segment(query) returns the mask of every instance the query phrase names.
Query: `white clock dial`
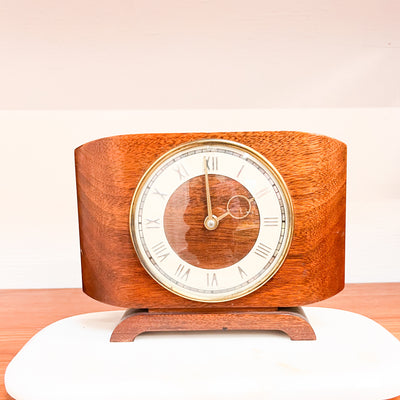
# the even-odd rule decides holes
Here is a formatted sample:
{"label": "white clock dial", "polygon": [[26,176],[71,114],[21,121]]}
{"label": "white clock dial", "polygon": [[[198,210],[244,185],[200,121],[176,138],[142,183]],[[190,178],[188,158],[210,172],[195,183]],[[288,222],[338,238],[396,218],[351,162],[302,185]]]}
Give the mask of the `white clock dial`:
{"label": "white clock dial", "polygon": [[234,299],[250,293],[258,288],[274,275],[282,264],[290,246],[293,228],[293,213],[290,195],[282,178],[273,166],[257,152],[243,145],[233,142],[211,139],[187,143],[168,152],[153,164],[142,178],[133,197],[130,218],[131,234],[136,251],[143,266],[152,277],[165,288],[180,296],[193,300],[205,302],[219,302]]}

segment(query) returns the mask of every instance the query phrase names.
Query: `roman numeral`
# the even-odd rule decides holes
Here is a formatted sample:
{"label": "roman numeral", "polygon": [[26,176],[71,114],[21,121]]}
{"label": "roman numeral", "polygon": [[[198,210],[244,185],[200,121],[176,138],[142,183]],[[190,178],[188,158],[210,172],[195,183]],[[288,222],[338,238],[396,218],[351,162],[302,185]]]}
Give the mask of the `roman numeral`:
{"label": "roman numeral", "polygon": [[210,274],[208,272],[207,275],[207,286],[210,287],[217,287],[218,285],[216,274],[217,273],[212,273],[210,278]]}
{"label": "roman numeral", "polygon": [[168,250],[166,246],[163,242],[161,242],[152,247],[152,248],[157,257],[161,260],[159,261],[163,261],[168,257],[169,253],[167,252]]}
{"label": "roman numeral", "polygon": [[264,188],[258,191],[255,195],[256,198],[259,198],[269,193],[269,188],[267,187],[268,188]]}
{"label": "roman numeral", "polygon": [[238,172],[236,177],[238,178],[243,170],[244,169],[244,165],[242,165],[239,171],[240,172]]}
{"label": "roman numeral", "polygon": [[154,188],[154,192],[153,190],[152,194],[158,195],[163,199],[167,197],[167,194],[163,193],[162,193],[156,188]]}
{"label": "roman numeral", "polygon": [[187,281],[190,272],[190,268],[187,268],[185,271],[185,267],[183,264],[179,264],[179,265],[175,273],[175,276],[180,279],[183,280]]}
{"label": "roman numeral", "polygon": [[160,228],[160,219],[158,218],[153,220],[151,219],[147,219],[146,217],[146,228],[151,229],[156,228]]}
{"label": "roman numeral", "polygon": [[160,228],[160,219],[158,218],[153,220],[151,219],[147,219],[146,217],[146,228],[151,229],[156,228]]}
{"label": "roman numeral", "polygon": [[177,166],[174,170],[174,171],[178,173],[180,179],[183,180],[188,176],[190,175],[188,173],[182,164],[178,165]]}
{"label": "roman numeral", "polygon": [[211,157],[206,157],[206,166],[209,171],[217,171],[218,169],[218,157],[214,156],[209,156]]}
{"label": "roman numeral", "polygon": [[241,278],[244,279],[246,276],[247,278],[247,275],[243,269],[239,266],[236,268],[238,268],[238,272],[239,272]]}
{"label": "roman numeral", "polygon": [[272,250],[270,247],[262,243],[260,243],[257,247],[255,251],[255,254],[261,257],[266,259],[269,255]]}
{"label": "roman numeral", "polygon": [[279,217],[264,217],[263,220],[263,226],[272,226],[270,227],[278,226],[279,221]]}

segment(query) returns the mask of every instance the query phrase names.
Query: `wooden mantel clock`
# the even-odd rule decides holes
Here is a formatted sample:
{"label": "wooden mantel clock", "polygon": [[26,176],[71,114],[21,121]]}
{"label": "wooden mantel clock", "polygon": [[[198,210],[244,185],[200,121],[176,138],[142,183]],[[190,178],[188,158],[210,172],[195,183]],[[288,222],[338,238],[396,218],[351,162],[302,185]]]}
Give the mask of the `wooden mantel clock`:
{"label": "wooden mantel clock", "polygon": [[112,305],[129,308],[111,336],[111,341],[132,341],[138,334],[148,331],[218,330],[283,330],[293,339],[315,339],[315,334],[300,306],[328,298],[344,288],[345,207],[346,183],[346,147],[342,142],[323,136],[297,132],[230,132],[226,133],[147,134],[115,136],[92,141],[75,150],[83,287],[84,292],[93,298]]}

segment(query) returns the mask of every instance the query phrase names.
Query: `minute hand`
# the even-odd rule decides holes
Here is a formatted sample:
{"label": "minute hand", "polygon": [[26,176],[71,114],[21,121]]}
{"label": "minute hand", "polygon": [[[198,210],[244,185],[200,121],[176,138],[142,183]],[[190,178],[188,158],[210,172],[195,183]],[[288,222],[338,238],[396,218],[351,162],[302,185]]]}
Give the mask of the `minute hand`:
{"label": "minute hand", "polygon": [[206,158],[204,157],[203,159],[203,163],[205,179],[206,193],[207,205],[207,209],[208,217],[211,218],[212,218],[212,206],[211,201],[209,184],[208,173]]}

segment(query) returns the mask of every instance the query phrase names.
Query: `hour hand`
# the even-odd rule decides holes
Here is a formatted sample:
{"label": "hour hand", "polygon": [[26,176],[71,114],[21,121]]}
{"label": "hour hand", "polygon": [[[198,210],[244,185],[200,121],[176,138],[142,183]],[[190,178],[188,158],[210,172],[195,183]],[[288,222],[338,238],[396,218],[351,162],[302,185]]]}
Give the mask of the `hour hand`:
{"label": "hour hand", "polygon": [[[229,215],[230,216],[235,219],[239,220],[245,218],[250,214],[251,210],[251,202],[254,201],[254,197],[248,198],[245,196],[241,195],[236,195],[232,197],[228,200],[227,207],[227,211],[223,214],[218,217],[217,218],[217,222],[218,222]],[[246,208],[244,213],[240,214],[239,214],[233,210],[232,206],[232,202],[237,199],[246,201]]]}

